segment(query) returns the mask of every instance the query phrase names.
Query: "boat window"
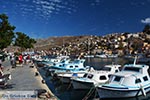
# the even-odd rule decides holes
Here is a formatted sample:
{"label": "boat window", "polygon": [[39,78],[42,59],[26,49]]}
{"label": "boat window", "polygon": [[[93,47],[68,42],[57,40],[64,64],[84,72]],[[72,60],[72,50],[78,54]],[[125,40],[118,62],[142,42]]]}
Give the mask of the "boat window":
{"label": "boat window", "polygon": [[140,79],[136,79],[135,81],[136,85],[137,83],[141,83],[141,80]]}
{"label": "boat window", "polygon": [[130,67],[125,67],[124,70],[127,71],[131,71],[140,72],[140,68]]}
{"label": "boat window", "polygon": [[70,68],[73,68],[73,66],[70,66]]}
{"label": "boat window", "polygon": [[108,75],[109,79],[111,76],[112,75]]}
{"label": "boat window", "polygon": [[104,76],[100,76],[100,80],[106,80],[107,79],[106,76],[102,75]]}
{"label": "boat window", "polygon": [[62,65],[59,65],[60,68]]}
{"label": "boat window", "polygon": [[118,72],[118,70],[115,70],[115,72]]}
{"label": "boat window", "polygon": [[121,79],[121,77],[117,76],[114,78],[114,81],[119,82]]}
{"label": "boat window", "polygon": [[75,66],[75,68],[78,68],[78,66]]}
{"label": "boat window", "polygon": [[64,59],[61,63],[65,63]]}
{"label": "boat window", "polygon": [[147,76],[144,76],[143,79],[145,81],[149,80],[148,79]]}
{"label": "boat window", "polygon": [[80,70],[79,68],[79,71],[83,71],[85,70],[81,68]]}
{"label": "boat window", "polygon": [[83,76],[83,77],[87,77],[88,74],[86,72]]}
{"label": "boat window", "polygon": [[92,74],[89,74],[88,77],[89,78],[91,79],[93,76]]}

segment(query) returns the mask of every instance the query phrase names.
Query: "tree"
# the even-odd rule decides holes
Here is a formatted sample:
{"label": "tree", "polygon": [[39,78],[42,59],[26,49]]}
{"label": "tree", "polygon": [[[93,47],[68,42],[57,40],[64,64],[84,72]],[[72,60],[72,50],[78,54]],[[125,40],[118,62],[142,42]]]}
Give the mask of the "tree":
{"label": "tree", "polygon": [[145,42],[146,42],[150,43],[150,25],[147,24],[147,26],[146,24],[143,30],[143,32],[145,36]]}
{"label": "tree", "polygon": [[7,15],[3,14],[0,14],[0,48],[1,50],[5,48],[10,45],[14,37],[14,32],[13,32],[15,28],[15,26],[10,25],[9,21],[8,23],[8,19]]}
{"label": "tree", "polygon": [[140,38],[136,38],[132,37],[131,39],[130,37],[131,47],[132,47],[134,52],[137,51],[137,52],[141,52],[142,50],[143,44],[144,44],[142,40]]}
{"label": "tree", "polygon": [[147,24],[147,26],[146,24],[143,30],[143,32],[149,35],[150,35],[150,25]]}
{"label": "tree", "polygon": [[21,32],[16,32],[16,37],[15,44],[13,45],[21,47],[22,49],[23,50],[28,48],[32,48],[34,43],[36,43],[36,41],[25,34]]}

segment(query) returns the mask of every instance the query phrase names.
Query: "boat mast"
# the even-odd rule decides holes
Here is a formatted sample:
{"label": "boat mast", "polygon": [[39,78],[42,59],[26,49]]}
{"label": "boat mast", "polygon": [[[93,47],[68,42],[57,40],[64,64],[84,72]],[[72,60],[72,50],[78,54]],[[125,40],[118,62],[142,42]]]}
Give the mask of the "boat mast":
{"label": "boat mast", "polygon": [[133,65],[134,64],[135,65],[138,57],[136,55],[135,57]]}

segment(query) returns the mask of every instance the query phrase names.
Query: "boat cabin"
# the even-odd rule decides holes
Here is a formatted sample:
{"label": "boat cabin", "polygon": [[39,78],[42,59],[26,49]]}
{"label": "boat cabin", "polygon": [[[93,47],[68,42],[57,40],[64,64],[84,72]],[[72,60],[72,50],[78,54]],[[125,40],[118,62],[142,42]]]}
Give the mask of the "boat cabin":
{"label": "boat cabin", "polygon": [[97,71],[95,72],[89,73],[85,73],[83,77],[84,78],[92,80],[96,80],[96,82],[100,82],[104,83],[104,82],[108,81],[109,77],[107,73],[101,73]]}
{"label": "boat cabin", "polygon": [[84,74],[83,78],[91,79],[92,80],[96,80],[96,82],[102,82],[103,83],[109,80],[110,74],[121,71],[118,69],[122,66],[120,65],[106,65],[101,69],[103,70],[100,70],[96,71],[96,70],[88,72]]}
{"label": "boat cabin", "polygon": [[122,85],[126,86],[124,85],[131,86],[140,85],[141,83],[143,84],[145,83],[146,85],[148,81],[150,81],[149,75],[147,71],[148,70],[148,66],[146,65],[134,65],[130,64],[132,65],[125,65],[121,72],[116,73],[111,76],[109,82],[112,84],[118,84]]}

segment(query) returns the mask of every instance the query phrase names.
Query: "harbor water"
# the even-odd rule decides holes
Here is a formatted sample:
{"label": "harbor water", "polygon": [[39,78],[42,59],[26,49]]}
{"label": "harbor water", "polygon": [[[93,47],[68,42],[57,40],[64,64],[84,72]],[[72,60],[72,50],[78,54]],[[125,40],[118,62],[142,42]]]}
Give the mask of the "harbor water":
{"label": "harbor water", "polygon": [[[71,84],[64,84],[59,81],[55,80],[54,80],[50,77],[45,77],[46,82],[51,91],[61,100],[101,100],[98,95],[96,89],[86,90],[74,90]],[[109,59],[93,58],[86,58],[85,66],[92,66],[96,69],[99,70],[105,65],[112,64],[116,64],[125,65],[123,64],[128,63],[128,60],[123,58],[113,58]],[[114,99],[109,99],[112,100],[150,100],[150,94],[149,92],[146,96],[142,96],[133,98],[129,98],[123,99],[124,98]],[[44,73],[44,69],[43,72],[41,73]]]}

